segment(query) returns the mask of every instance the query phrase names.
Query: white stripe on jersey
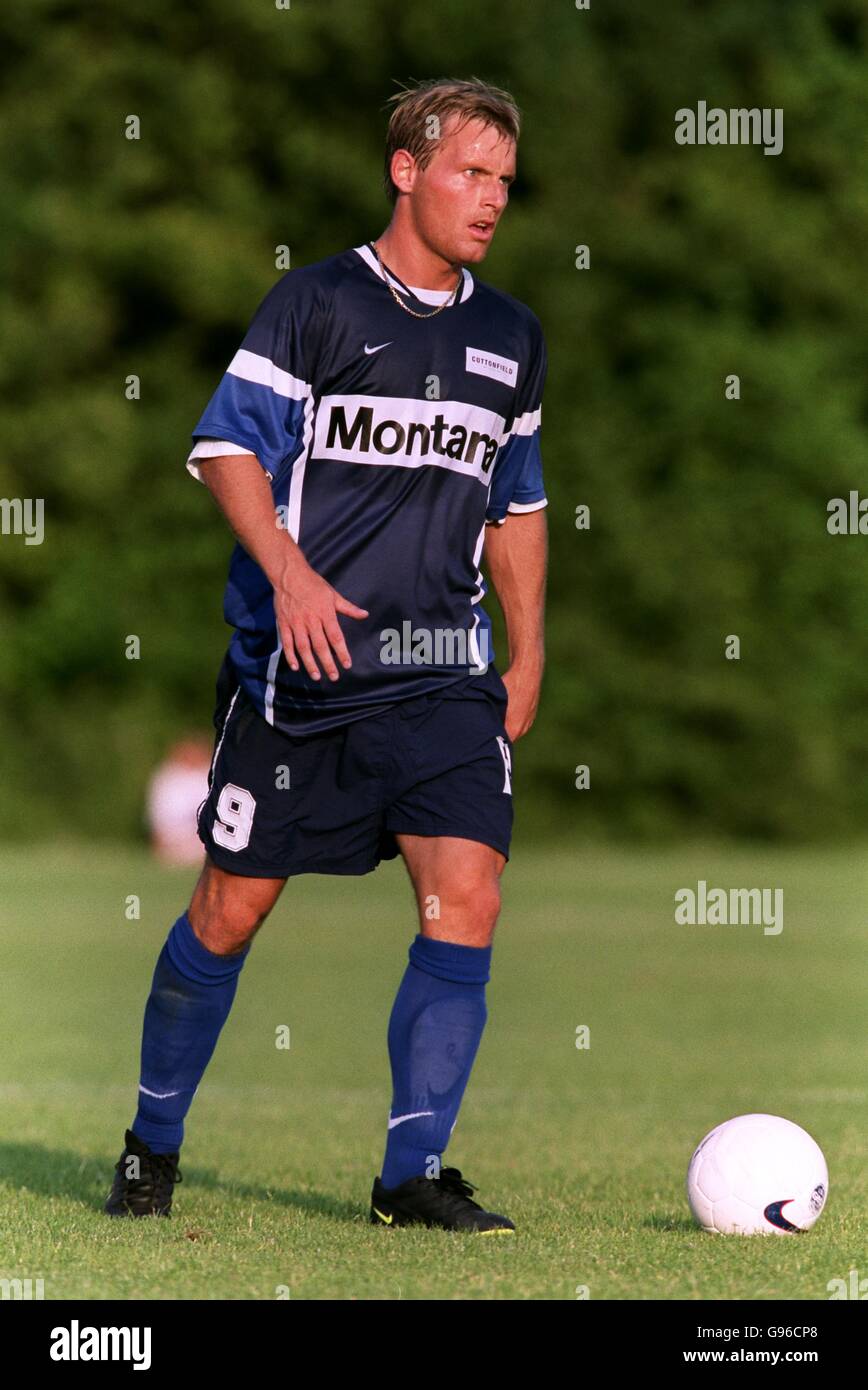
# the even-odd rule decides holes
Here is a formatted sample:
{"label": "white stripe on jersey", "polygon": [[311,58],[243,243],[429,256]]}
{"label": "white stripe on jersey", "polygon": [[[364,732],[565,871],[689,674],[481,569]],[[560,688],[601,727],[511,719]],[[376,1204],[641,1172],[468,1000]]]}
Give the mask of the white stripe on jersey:
{"label": "white stripe on jersey", "polygon": [[278,631],[278,641],[276,647],[270,656],[267,671],[267,680],[264,704],[264,716],[267,724],[274,725],[274,703],[277,671],[281,655],[283,651],[281,638],[275,615],[275,626]]}
{"label": "white stripe on jersey", "polygon": [[311,396],[312,385],[279,368],[267,358],[241,348],[235,355],[227,369],[228,373],[244,380],[270,387],[278,395],[292,399],[299,400]]}
{"label": "white stripe on jersey", "polygon": [[508,433],[508,437],[517,436],[531,436],[541,425],[541,406],[534,411],[526,413],[516,418],[511,429]]}
{"label": "white stripe on jersey", "polygon": [[475,575],[476,591],[471,598],[471,604],[478,604],[484,595],[483,586],[483,577],[480,564],[485,542],[486,522],[482,524],[474,550],[473,563],[476,571]]}
{"label": "white stripe on jersey", "polygon": [[474,625],[468,632],[468,646],[476,669],[480,674],[488,670],[489,656],[488,630],[484,628],[486,652],[484,658],[481,654],[476,634],[480,626],[479,613],[474,613]]}

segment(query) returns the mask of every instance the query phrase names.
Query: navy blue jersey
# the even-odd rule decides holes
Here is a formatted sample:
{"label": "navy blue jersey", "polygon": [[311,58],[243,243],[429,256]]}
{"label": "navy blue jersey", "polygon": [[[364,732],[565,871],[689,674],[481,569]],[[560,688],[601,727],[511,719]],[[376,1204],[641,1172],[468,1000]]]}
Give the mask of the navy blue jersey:
{"label": "navy blue jersey", "polygon": [[432,317],[415,318],[394,301],[389,283],[417,313],[431,315],[430,305],[450,296],[410,288],[380,267],[372,248],[364,245],[286,274],[268,293],[192,435],[197,444],[186,465],[198,477],[198,457],[235,452],[254,454],[270,478],[277,520],[299,544],[308,563],[344,596],[370,613],[365,620],[336,615],[354,664],[334,682],[289,669],[276,627],[271,583],[241,544],[233,551],[224,606],[226,621],[235,628],[229,650],[240,684],[267,722],[288,733],[313,733],[370,715],[485,669],[493,658],[490,620],[480,604],[486,590],[480,567],[486,524],[546,505],[539,448],[540,408],[547,361],[540,322],[524,304],[464,273],[453,303]]}

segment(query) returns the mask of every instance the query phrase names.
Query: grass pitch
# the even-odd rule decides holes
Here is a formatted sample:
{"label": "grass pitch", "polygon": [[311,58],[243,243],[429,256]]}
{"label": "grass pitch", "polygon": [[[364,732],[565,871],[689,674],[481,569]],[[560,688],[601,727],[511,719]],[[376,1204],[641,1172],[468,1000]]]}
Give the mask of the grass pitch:
{"label": "grass pitch", "polygon": [[[715,847],[638,852],[596,848],[538,850],[517,845],[504,877],[504,908],[495,939],[488,1026],[446,1159],[479,1187],[477,1200],[514,1218],[518,1234],[493,1240],[439,1231],[377,1229],[368,1224],[370,1185],[380,1167],[391,1091],[385,1027],[416,925],[408,881],[399,861],[357,880],[311,876],[291,880],[244,966],[234,1008],[189,1117],[172,1220],[111,1221],[100,1212],[135,1104],[141,1020],[153,966],[169,927],[186,905],[195,874],[161,870],[142,853],[81,847],[4,850],[0,858],[4,1046],[0,1055],[0,1277],[44,1280],[45,1299],[575,1299],[585,1289],[590,1299],[827,1299],[829,1280],[865,1275],[865,902],[868,875],[858,852],[768,852]],[[726,1238],[702,1234],[692,1224],[684,1192],[686,1166],[698,1139],[724,1118],[758,1110],[784,1115],[807,1128],[824,1149],[830,1170],[830,1201],[813,1232],[796,1237]],[[678,926],[673,894],[701,879],[714,886],[784,888],[784,927],[776,937],[755,926]],[[141,900],[139,921],[125,916],[130,894]],[[274,1045],[280,1026],[291,1029],[288,1051]],[[590,1028],[590,1047],[575,1047],[580,1025]]]}

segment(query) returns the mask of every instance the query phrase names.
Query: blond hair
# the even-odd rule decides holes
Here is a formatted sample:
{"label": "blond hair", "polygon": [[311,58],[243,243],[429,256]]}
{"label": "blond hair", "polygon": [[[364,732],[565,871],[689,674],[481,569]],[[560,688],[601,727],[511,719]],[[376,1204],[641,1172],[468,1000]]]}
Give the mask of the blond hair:
{"label": "blond hair", "polygon": [[441,139],[442,126],[447,117],[457,114],[462,118],[458,128],[474,118],[498,129],[504,136],[517,142],[520,134],[520,112],[512,96],[506,91],[490,85],[477,78],[464,80],[431,79],[403,88],[388,99],[392,109],[386,138],[384,184],[388,198],[394,204],[399,193],[391,178],[391,160],[396,150],[407,149],[421,169],[430,163]]}

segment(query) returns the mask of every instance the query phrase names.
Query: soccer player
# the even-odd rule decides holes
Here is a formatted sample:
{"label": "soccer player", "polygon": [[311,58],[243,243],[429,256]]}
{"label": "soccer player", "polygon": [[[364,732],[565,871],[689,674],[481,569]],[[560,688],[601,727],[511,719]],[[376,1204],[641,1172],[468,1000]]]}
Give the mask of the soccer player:
{"label": "soccer player", "polygon": [[[371,1196],[371,1222],[510,1233],[514,1222],[480,1206],[459,1169],[441,1165],[487,1020],[485,993],[512,825],[512,749],[535,719],[543,667],[543,616],[547,542],[538,430],[547,357],[540,323],[524,304],[478,280],[468,268],[486,256],[514,179],[520,116],[509,94],[477,80],[423,82],[394,96],[386,148],[386,186],[394,214],[381,237],[285,275],[268,293],[196,428],[187,467],[208,487],[236,535],[224,611],[234,630],[218,681],[215,749],[198,829],[208,855],[188,908],[174,924],[158,959],[145,1012],[138,1105],[105,1209],[110,1215],[169,1215],[187,1112],[228,1015],[251,941],[290,876],[303,873],[364,874],[400,852],[415,890],[420,920],[387,1028],[393,1087],[383,1164]],[[482,552],[505,614],[510,664],[502,678],[491,662],[490,623],[483,607]]]}

